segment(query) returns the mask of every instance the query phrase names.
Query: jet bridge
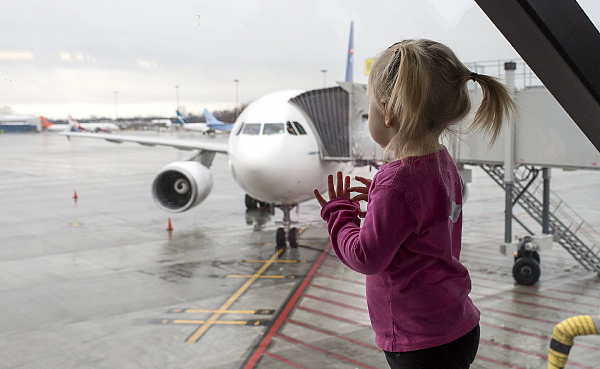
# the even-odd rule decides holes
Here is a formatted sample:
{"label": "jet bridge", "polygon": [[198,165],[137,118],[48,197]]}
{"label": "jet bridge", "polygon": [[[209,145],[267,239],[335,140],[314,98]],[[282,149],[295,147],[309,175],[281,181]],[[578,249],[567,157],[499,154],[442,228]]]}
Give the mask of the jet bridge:
{"label": "jet bridge", "polygon": [[341,161],[352,161],[356,166],[369,165],[376,165],[382,156],[382,149],[371,139],[367,125],[369,104],[366,93],[366,85],[349,82],[339,82],[339,86],[308,91],[289,100],[302,110],[317,133],[321,149],[320,154],[322,160]]}

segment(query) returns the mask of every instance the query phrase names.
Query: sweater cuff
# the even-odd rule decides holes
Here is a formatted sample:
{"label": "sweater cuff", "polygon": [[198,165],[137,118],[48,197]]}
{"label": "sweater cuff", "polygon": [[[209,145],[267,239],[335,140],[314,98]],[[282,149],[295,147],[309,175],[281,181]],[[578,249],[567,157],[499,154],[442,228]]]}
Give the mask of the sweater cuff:
{"label": "sweater cuff", "polygon": [[321,211],[321,215],[322,219],[328,222],[332,212],[337,211],[345,210],[352,211],[356,212],[355,216],[359,216],[361,210],[359,202],[352,202],[349,198],[345,197],[338,197],[328,202],[322,207]]}

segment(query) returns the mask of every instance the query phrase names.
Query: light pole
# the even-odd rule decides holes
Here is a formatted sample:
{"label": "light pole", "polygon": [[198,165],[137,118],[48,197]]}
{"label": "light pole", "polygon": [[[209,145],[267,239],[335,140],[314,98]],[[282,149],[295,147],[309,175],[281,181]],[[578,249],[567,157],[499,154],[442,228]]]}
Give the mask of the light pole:
{"label": "light pole", "polygon": [[115,122],[118,118],[117,109],[117,95],[118,91],[114,91],[115,101]]}
{"label": "light pole", "polygon": [[238,86],[239,80],[237,79],[232,80],[235,82],[236,90],[236,102],[234,111],[235,115],[235,120],[237,120],[238,112],[238,99],[239,101]]}
{"label": "light pole", "polygon": [[179,85],[175,85],[176,91],[176,103],[177,101],[176,109],[178,112],[179,108]]}
{"label": "light pole", "polygon": [[326,86],[326,76],[327,70],[324,69],[320,71],[323,73],[323,79],[324,89]]}

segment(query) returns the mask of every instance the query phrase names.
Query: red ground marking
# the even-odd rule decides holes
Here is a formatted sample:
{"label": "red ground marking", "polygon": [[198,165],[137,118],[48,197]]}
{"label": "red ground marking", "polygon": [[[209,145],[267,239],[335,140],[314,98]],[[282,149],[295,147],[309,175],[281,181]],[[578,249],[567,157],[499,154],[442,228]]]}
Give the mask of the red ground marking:
{"label": "red ground marking", "polygon": [[269,352],[265,352],[265,354],[270,356],[285,363],[300,369],[310,369],[293,362],[286,359],[275,354]]}
{"label": "red ground marking", "polygon": [[[522,331],[510,328],[500,326],[488,323],[480,322],[480,325],[502,330],[521,335],[529,336],[541,339],[550,342],[552,336],[540,335],[536,334]],[[572,346],[577,346],[579,347],[596,351],[600,351],[600,348],[583,344],[576,343]]]}
{"label": "red ground marking", "polygon": [[295,308],[297,309],[306,311],[329,318],[337,320],[351,324],[360,326],[365,327],[371,327],[371,325],[364,324],[354,321],[336,316],[331,314],[323,313],[323,312],[308,308],[302,306],[296,305]]}
{"label": "red ground marking", "polygon": [[331,243],[330,241],[321,253],[296,290],[286,304],[276,319],[246,363],[243,368],[248,369],[254,368],[269,345],[272,339],[275,335],[303,292],[311,278],[314,276],[316,271],[319,267],[327,254],[327,252],[331,247]]}
{"label": "red ground marking", "polygon": [[534,293],[515,290],[511,290],[503,289],[499,287],[488,286],[474,283],[471,285],[486,288],[494,289],[502,291],[514,293],[524,295],[544,298],[559,301],[577,304],[578,305],[585,305],[594,307],[598,307],[598,304],[593,304],[581,302],[576,302],[570,299],[566,299],[555,297]]}
{"label": "red ground marking", "polygon": [[352,363],[352,364],[360,366],[364,368],[371,369],[378,369],[362,363],[361,363],[343,356],[334,353],[329,351],[327,351],[317,347],[298,340],[288,336],[280,335],[282,334],[277,334],[276,336],[294,343],[299,344],[319,352],[324,353],[328,355],[339,359],[345,361]]}
{"label": "red ground marking", "polygon": [[[498,347],[522,353],[533,356],[536,356],[541,358],[545,360],[547,360],[547,356],[532,352],[523,350],[506,345],[496,343],[484,340],[480,340],[480,342],[481,342]],[[571,362],[569,362],[569,366],[575,366],[586,369],[594,369],[594,367],[591,367]]]}
{"label": "red ground marking", "polygon": [[488,298],[500,300],[505,301],[509,301],[514,303],[519,304],[552,310],[565,312],[577,315],[585,315],[585,312],[575,311],[558,308],[553,307],[549,306],[526,302],[508,298],[503,298],[498,296],[488,295],[477,293],[472,292],[471,295],[477,295],[482,296]]}
{"label": "red ground marking", "polygon": [[306,294],[302,294],[303,297],[306,297],[315,300],[327,303],[346,308],[365,312],[368,312],[368,310],[364,308],[358,307],[353,306],[322,298],[319,297]]}
{"label": "red ground marking", "polygon": [[359,341],[343,336],[339,335],[334,332],[325,330],[305,323],[291,319],[286,319],[286,321],[306,328],[312,330],[325,334],[344,340],[357,344],[361,345],[365,347],[379,351],[382,350],[378,347],[364,343],[364,342]]}
{"label": "red ground marking", "polygon": [[543,359],[547,360],[547,356],[533,352],[520,349],[511,346],[498,343],[485,340],[481,339],[480,342],[483,343],[494,346],[498,347],[512,351],[514,351],[525,354],[533,356],[536,356]]}
{"label": "red ground marking", "polygon": [[316,276],[324,277],[333,279],[340,280],[353,283],[364,285],[367,284],[363,281],[358,281],[350,279],[337,277],[331,275],[320,273],[315,273]]}
{"label": "red ground marking", "polygon": [[521,367],[511,364],[503,362],[489,358],[483,356],[477,355],[476,359],[478,360],[482,360],[505,366],[512,368],[521,369],[526,369],[528,368]]}
{"label": "red ground marking", "polygon": [[546,320],[544,319],[536,318],[519,314],[513,313],[508,312],[495,309],[482,307],[477,307],[481,310],[484,310],[502,314],[514,316],[520,318],[529,320],[533,320],[544,323],[552,324],[553,326],[559,323],[560,322]]}
{"label": "red ground marking", "polygon": [[309,283],[310,288],[316,288],[325,290],[350,296],[355,297],[366,299],[365,295],[356,294],[336,289],[326,287],[314,284],[314,281],[313,283]]}

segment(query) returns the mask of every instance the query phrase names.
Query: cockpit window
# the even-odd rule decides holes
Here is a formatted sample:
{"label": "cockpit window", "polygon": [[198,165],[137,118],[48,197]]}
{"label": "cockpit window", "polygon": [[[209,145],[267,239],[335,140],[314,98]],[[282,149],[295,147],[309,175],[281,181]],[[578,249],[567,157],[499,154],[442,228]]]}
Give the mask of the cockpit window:
{"label": "cockpit window", "polygon": [[245,123],[242,132],[242,134],[254,135],[258,135],[260,133],[260,129],[261,125],[260,123]]}
{"label": "cockpit window", "polygon": [[297,130],[301,135],[307,134],[305,130],[301,124],[299,122],[295,121],[293,123]]}
{"label": "cockpit window", "polygon": [[298,135],[297,134],[290,121],[289,121],[287,122],[286,123],[286,130],[287,130],[289,134],[296,135]]}
{"label": "cockpit window", "polygon": [[265,125],[264,123],[263,134],[266,135],[279,134],[283,134],[284,132],[284,124],[282,123],[266,123]]}
{"label": "cockpit window", "polygon": [[235,134],[236,136],[240,134],[241,133],[243,128],[244,128],[244,123],[242,123],[239,128]]}

